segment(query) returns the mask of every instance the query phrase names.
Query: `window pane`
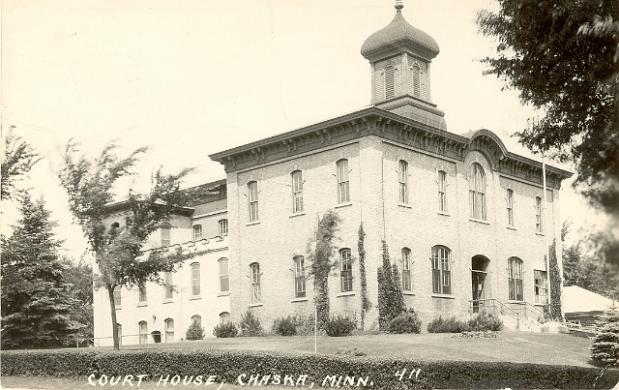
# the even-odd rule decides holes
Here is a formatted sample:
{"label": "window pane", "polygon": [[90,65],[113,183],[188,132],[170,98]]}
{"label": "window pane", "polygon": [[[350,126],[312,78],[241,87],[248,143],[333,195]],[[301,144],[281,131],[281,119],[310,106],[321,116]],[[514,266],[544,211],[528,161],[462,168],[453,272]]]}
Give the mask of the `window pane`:
{"label": "window pane", "polygon": [[251,294],[252,303],[256,303],[260,302],[261,298],[261,285],[260,287],[261,279],[260,268],[258,263],[253,263],[250,265],[252,278],[251,277],[252,286],[251,284],[252,290],[252,296]]}
{"label": "window pane", "polygon": [[191,275],[192,291],[192,295],[195,296],[199,296],[200,294],[200,264],[198,263],[192,263],[191,266]]}
{"label": "window pane", "polygon": [[343,159],[337,162],[337,178],[338,188],[337,186],[338,194],[338,203],[346,203],[350,201],[349,192],[349,177],[348,160]]}
{"label": "window pane", "polygon": [[193,228],[193,239],[194,241],[198,240],[202,238],[202,226],[200,225],[194,225]]}
{"label": "window pane", "polygon": [[227,219],[223,219],[219,221],[219,232],[220,236],[226,236],[228,233],[228,223]]}
{"label": "window pane", "polygon": [[341,249],[340,252],[340,257],[341,269],[340,273],[341,285],[341,292],[348,292],[353,290],[352,262],[350,249]]}
{"label": "window pane", "polygon": [[223,258],[219,260],[219,264],[220,286],[220,292],[228,292],[229,290],[228,264],[228,260],[227,258]]}
{"label": "window pane", "polygon": [[248,190],[249,212],[249,221],[257,221],[259,217],[258,202],[258,195],[257,182],[253,181],[248,183]]}
{"label": "window pane", "polygon": [[171,241],[170,240],[170,232],[171,228],[169,224],[165,224],[160,227],[161,232],[161,245],[164,246],[169,246]]}
{"label": "window pane", "polygon": [[302,171],[296,171],[291,174],[292,178],[292,193],[293,213],[297,213],[303,211],[303,188]]}

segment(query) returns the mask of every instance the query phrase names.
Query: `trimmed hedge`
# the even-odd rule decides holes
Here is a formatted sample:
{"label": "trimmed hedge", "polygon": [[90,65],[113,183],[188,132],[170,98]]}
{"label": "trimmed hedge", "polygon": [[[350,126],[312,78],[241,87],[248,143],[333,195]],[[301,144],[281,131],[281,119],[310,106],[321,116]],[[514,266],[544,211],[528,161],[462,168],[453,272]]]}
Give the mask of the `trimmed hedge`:
{"label": "trimmed hedge", "polygon": [[[440,388],[561,388],[569,389],[610,388],[619,381],[619,370],[604,370],[597,368],[519,363],[451,361],[413,361],[405,359],[303,354],[289,354],[268,352],[213,351],[176,352],[172,351],[70,352],[35,351],[31,352],[8,351],[1,353],[3,375],[87,376],[92,374],[112,376],[144,374],[155,380],[168,376],[216,375],[219,381],[235,384],[240,374],[281,375],[294,375],[295,379],[304,374],[318,386],[326,376],[343,375],[362,377],[368,376],[374,384],[368,388],[387,389]],[[421,369],[416,381],[409,379],[406,374],[401,381],[395,374],[405,368],[409,370]]]}

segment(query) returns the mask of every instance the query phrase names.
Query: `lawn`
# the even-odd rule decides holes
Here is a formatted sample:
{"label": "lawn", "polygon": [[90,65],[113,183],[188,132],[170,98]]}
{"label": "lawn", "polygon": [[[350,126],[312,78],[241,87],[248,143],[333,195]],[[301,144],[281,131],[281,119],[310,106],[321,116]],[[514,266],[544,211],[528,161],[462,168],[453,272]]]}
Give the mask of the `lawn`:
{"label": "lawn", "polygon": [[[563,334],[548,334],[517,332],[499,332],[497,338],[463,338],[453,334],[369,335],[334,338],[334,337],[318,337],[318,352],[325,354],[349,353],[355,349],[369,356],[388,356],[409,358],[415,360],[454,360],[477,361],[500,361],[588,366],[589,348],[591,343],[589,339]],[[131,350],[162,349],[179,351],[220,349],[229,350],[252,350],[294,352],[314,352],[314,338],[310,336],[281,337],[270,336],[265,337],[214,339],[168,344],[154,344],[146,346],[127,346],[122,349]]]}

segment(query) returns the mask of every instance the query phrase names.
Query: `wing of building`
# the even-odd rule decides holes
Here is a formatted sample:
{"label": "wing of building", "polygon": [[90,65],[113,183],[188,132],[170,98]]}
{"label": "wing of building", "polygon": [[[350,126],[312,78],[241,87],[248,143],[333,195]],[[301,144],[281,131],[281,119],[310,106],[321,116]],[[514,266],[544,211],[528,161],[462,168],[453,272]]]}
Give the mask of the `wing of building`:
{"label": "wing of building", "polygon": [[[389,245],[392,262],[399,266],[406,305],[415,309],[425,323],[440,315],[465,316],[483,307],[536,316],[547,302],[548,292],[546,255],[553,240],[560,240],[559,194],[562,180],[571,176],[570,172],[546,165],[546,193],[544,197],[543,163],[510,152],[498,136],[485,128],[465,136],[447,130],[444,114],[431,99],[431,63],[439,53],[439,45],[427,34],[406,22],[399,3],[392,21],[365,41],[360,52],[370,62],[372,90],[371,107],[211,155],[211,159],[224,165],[226,179],[190,189],[193,201],[154,236],[152,246],[179,245],[198,254],[169,278],[175,289],[157,285],[119,292],[119,321],[122,325],[124,343],[150,342],[182,339],[191,321],[200,321],[209,336],[216,323],[231,320],[237,322],[248,309],[260,319],[267,330],[274,319],[290,315],[309,316],[314,312],[312,281],[307,278],[307,247],[320,215],[334,209],[341,218],[337,243],[338,270],[329,282],[331,312],[357,318],[361,317],[361,293],[357,243],[359,227],[362,223],[367,235],[365,239],[368,299],[375,304],[366,314],[365,328],[377,327],[377,269],[382,263],[382,239]],[[112,343],[106,294],[96,293],[95,306],[97,345]]]}

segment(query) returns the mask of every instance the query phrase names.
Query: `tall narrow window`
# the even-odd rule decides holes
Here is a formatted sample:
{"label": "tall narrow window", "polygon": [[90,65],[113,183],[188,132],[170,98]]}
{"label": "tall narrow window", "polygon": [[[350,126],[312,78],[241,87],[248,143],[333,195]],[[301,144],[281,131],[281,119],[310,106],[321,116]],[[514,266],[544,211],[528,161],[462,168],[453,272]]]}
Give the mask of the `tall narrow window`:
{"label": "tall narrow window", "polygon": [[509,300],[523,301],[523,293],[522,270],[522,260],[515,257],[511,257],[508,261],[509,268],[508,271],[509,295]]}
{"label": "tall narrow window", "polygon": [[168,318],[164,321],[165,327],[165,341],[166,343],[173,342],[174,340],[174,320],[170,318]]}
{"label": "tall narrow window", "polygon": [[140,285],[138,286],[139,294],[139,300],[138,302],[142,304],[147,302],[147,291],[145,285]]}
{"label": "tall narrow window", "polygon": [[398,172],[399,180],[399,202],[404,204],[408,204],[408,163],[403,160],[399,160],[399,168]]}
{"label": "tall narrow window", "polygon": [[341,292],[349,292],[353,290],[352,260],[351,256],[351,252],[349,248],[344,248],[339,251],[340,255],[340,272],[341,288]]}
{"label": "tall narrow window", "polygon": [[255,262],[250,264],[251,278],[251,303],[259,303],[261,300],[261,276],[259,263]]}
{"label": "tall narrow window", "polygon": [[337,174],[337,183],[338,203],[346,203],[350,201],[349,188],[349,177],[348,160],[342,159],[336,162]]}
{"label": "tall narrow window", "polygon": [[163,223],[160,228],[161,234],[161,245],[164,246],[169,246],[171,242],[170,235],[171,237],[171,225],[167,223]]}
{"label": "tall narrow window", "polygon": [[411,262],[411,250],[408,248],[402,248],[402,289],[405,291],[412,291]]}
{"label": "tall narrow window", "polygon": [[148,337],[147,322],[145,321],[141,321],[138,323],[139,329],[139,344],[147,344],[148,342]]}
{"label": "tall narrow window", "polygon": [[416,62],[413,66],[413,93],[414,97],[420,97],[421,93],[420,82],[420,68],[419,66]]}
{"label": "tall narrow window", "polygon": [[200,264],[197,262],[195,262],[190,264],[191,270],[191,286],[192,296],[196,297],[200,295],[201,291],[200,280]]}
{"label": "tall narrow window", "polygon": [[548,294],[547,275],[546,271],[538,270],[534,270],[535,295],[535,303],[540,304],[548,304]]}
{"label": "tall narrow window", "polygon": [[228,220],[226,219],[222,219],[221,221],[220,219],[218,223],[219,227],[219,232],[220,236],[227,236],[228,234]]}
{"label": "tall narrow window", "polygon": [[249,221],[257,221],[259,218],[258,192],[257,181],[252,181],[247,184],[248,190],[249,214]]}
{"label": "tall narrow window", "polygon": [[506,200],[507,204],[507,220],[508,226],[514,226],[514,193],[512,189],[507,189],[506,196],[507,196]]}
{"label": "tall narrow window", "polygon": [[483,168],[479,163],[473,163],[471,168],[469,182],[469,191],[470,213],[471,218],[485,221],[487,219],[486,212],[486,202],[485,198],[486,178]]}
{"label": "tall narrow window", "polygon": [[443,294],[451,294],[451,279],[450,268],[451,252],[449,248],[440,245],[432,247],[432,268],[433,290],[434,293]]}
{"label": "tall narrow window", "polygon": [[220,324],[228,324],[230,321],[230,313],[228,312],[223,312],[219,314],[219,320]]}
{"label": "tall narrow window", "polygon": [[395,92],[394,79],[394,70],[393,66],[389,65],[385,68],[385,99],[389,99],[394,97]]}
{"label": "tall narrow window", "polygon": [[294,266],[294,280],[295,294],[295,298],[301,298],[306,297],[306,282],[305,278],[304,257],[302,256],[296,256],[293,258]]}
{"label": "tall narrow window", "polygon": [[228,263],[228,258],[223,257],[225,258],[218,259],[219,269],[220,292],[224,293],[229,291],[229,286]]}
{"label": "tall narrow window", "polygon": [[535,199],[536,221],[536,232],[542,233],[543,229],[543,215],[542,198],[540,197],[536,197]]}
{"label": "tall narrow window", "polygon": [[201,327],[201,325],[202,327],[201,316],[196,314],[191,317],[191,323]]}
{"label": "tall narrow window", "polygon": [[437,179],[438,185],[438,197],[439,211],[443,212],[447,212],[447,194],[446,190],[447,184],[446,185],[447,178],[447,174],[444,170],[439,170]]}
{"label": "tall narrow window", "polygon": [[292,213],[299,213],[303,211],[303,184],[302,171],[298,170],[291,173],[292,189]]}
{"label": "tall narrow window", "polygon": [[114,288],[113,292],[115,308],[119,310],[122,304],[121,288],[122,287],[118,286]]}
{"label": "tall narrow window", "polygon": [[166,272],[164,276],[164,282],[165,280],[164,287],[165,299],[168,300],[173,298],[174,287],[173,282],[172,272]]}
{"label": "tall narrow window", "polygon": [[196,241],[201,239],[202,237],[202,225],[197,224],[199,225],[193,225],[193,240]]}

